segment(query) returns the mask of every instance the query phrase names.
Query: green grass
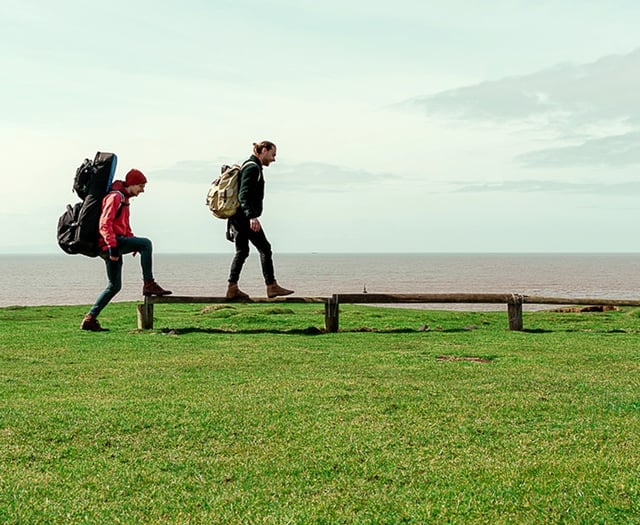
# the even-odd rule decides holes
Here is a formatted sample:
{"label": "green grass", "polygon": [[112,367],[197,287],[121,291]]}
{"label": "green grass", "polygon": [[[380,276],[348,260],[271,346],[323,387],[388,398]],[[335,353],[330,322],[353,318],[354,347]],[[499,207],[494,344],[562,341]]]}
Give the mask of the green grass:
{"label": "green grass", "polygon": [[601,313],[524,313],[525,332],[509,332],[505,312],[468,313],[341,306],[339,334],[322,334],[323,305],[235,305],[204,309],[197,305],[155,305],[155,331],[137,332],[134,304],[110,304],[100,320],[111,332],[89,334],[78,329],[85,307],[0,308],[0,524],[125,523],[351,524],[448,523],[640,523],[640,310],[632,309]]}

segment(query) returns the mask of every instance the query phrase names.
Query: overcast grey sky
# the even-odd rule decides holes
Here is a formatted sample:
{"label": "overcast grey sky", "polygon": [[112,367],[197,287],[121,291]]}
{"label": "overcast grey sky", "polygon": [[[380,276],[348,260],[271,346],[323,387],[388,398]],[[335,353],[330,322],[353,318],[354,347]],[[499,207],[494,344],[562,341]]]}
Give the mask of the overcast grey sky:
{"label": "overcast grey sky", "polygon": [[132,202],[132,227],[136,234],[153,238],[157,252],[227,252],[232,248],[224,239],[225,222],[212,218],[204,203],[208,185],[223,163],[243,161],[250,153],[251,142],[267,139],[278,144],[278,160],[265,170],[267,193],[262,221],[276,252],[638,252],[637,231],[640,214],[640,36],[640,3],[635,1],[485,2],[398,0],[394,2],[274,0],[269,2],[184,0],[180,2],[3,0],[0,6],[1,143],[0,253],[56,253],[55,225],[66,204],[76,200],[70,189],[76,166],[99,150],[118,153],[118,177],[134,166],[149,176],[146,193]]}

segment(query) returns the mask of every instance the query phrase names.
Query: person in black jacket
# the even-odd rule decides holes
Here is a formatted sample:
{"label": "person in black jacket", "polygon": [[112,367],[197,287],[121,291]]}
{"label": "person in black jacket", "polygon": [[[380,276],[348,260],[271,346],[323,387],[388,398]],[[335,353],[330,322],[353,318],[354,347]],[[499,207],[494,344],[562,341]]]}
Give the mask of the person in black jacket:
{"label": "person in black jacket", "polygon": [[249,255],[249,241],[253,244],[259,252],[262,270],[269,298],[290,295],[293,291],[281,287],[276,283],[271,247],[259,220],[263,210],[264,188],[263,166],[268,166],[275,161],[276,153],[276,146],[272,142],[264,141],[253,145],[253,153],[248,160],[243,163],[239,181],[239,188],[238,199],[240,203],[238,210],[229,220],[229,230],[234,240],[236,252],[231,266],[226,295],[226,299],[248,299],[248,295],[239,289],[238,284],[242,268]]}

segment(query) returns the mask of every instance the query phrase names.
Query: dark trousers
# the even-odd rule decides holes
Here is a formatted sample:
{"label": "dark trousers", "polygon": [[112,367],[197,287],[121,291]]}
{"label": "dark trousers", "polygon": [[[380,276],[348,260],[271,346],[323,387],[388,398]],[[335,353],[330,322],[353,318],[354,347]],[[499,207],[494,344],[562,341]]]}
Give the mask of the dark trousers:
{"label": "dark trousers", "polygon": [[232,262],[228,281],[231,283],[238,283],[243,266],[249,255],[249,242],[251,242],[259,252],[263,276],[267,285],[275,283],[275,279],[271,245],[267,239],[263,229],[257,232],[251,230],[249,224],[249,219],[239,213],[229,219],[231,224],[235,245],[236,252]]}
{"label": "dark trousers", "polygon": [[140,237],[117,237],[117,244],[121,254],[120,258],[116,261],[111,261],[106,251],[100,256],[105,260],[108,283],[107,286],[101,294],[97,298],[89,313],[97,317],[100,313],[122,288],[122,277],[123,255],[127,253],[136,252],[140,253],[140,260],[144,280],[153,280],[152,263],[152,243],[149,239]]}

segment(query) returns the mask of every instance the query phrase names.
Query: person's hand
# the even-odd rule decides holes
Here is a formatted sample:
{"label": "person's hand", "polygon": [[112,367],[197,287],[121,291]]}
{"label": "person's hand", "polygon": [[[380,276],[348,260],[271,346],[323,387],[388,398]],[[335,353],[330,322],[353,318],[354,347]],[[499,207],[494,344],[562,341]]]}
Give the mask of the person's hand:
{"label": "person's hand", "polygon": [[258,219],[257,218],[253,218],[251,219],[250,220],[250,229],[255,232],[259,232],[261,229],[261,225]]}

